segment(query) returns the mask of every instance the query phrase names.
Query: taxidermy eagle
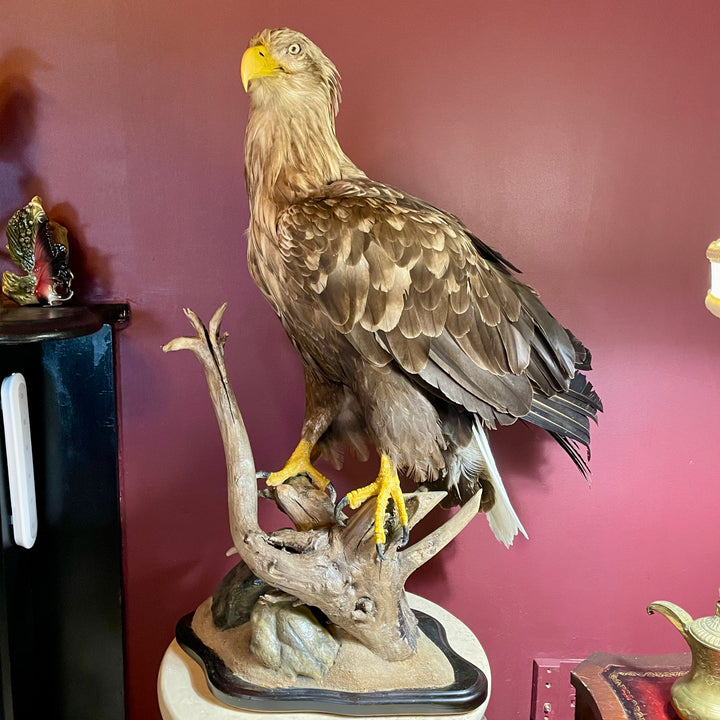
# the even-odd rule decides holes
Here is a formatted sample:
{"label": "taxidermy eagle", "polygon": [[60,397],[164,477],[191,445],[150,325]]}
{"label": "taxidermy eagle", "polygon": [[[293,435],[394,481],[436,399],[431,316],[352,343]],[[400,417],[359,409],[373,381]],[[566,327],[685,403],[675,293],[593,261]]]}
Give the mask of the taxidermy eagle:
{"label": "taxidermy eagle", "polygon": [[523,419],[549,431],[585,475],[589,468],[576,443],[589,447],[589,423],[601,408],[600,399],[580,371],[590,367],[589,351],[546,310],[535,291],[516,278],[513,265],[469,231],[458,218],[388,185],[370,179],[345,155],[334,134],[340,87],[336,67],[308,37],[289,29],[262,30],[251,41],[241,63],[242,82],[251,100],[245,143],[245,172],[251,215],[248,236],[248,264],[254,280],[274,308],[304,363],[306,410],[300,441],[282,470],[270,474],[268,484],[277,484],[303,473],[323,489],[329,481],[311,465],[322,452],[339,466],[338,440],[360,449],[368,439],[380,454],[380,470],[374,483],[350,493],[340,502],[353,508],[376,496],[375,537],[381,558],[385,543],[384,517],[391,498],[403,529],[407,521],[398,473],[408,475],[427,487],[447,489],[449,502],[462,504],[482,488],[482,507],[497,538],[509,546],[518,531],[525,533],[504,488],[488,444],[487,430]]}

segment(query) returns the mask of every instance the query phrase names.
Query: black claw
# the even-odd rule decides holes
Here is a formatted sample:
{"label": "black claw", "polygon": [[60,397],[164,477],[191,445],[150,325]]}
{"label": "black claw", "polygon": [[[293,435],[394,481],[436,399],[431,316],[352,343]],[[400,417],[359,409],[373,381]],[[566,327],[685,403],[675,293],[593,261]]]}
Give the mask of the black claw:
{"label": "black claw", "polygon": [[329,481],[326,487],[326,490],[329,489],[329,493],[330,497],[332,503],[335,504],[337,498],[337,494],[335,489],[332,483],[330,482]]}
{"label": "black claw", "polygon": [[386,559],[385,552],[385,544],[383,543],[376,543],[376,550],[379,560],[383,561]]}
{"label": "black claw", "polygon": [[257,471],[256,474],[256,479],[263,479],[267,480],[267,479],[271,474],[271,472],[265,471]]}
{"label": "black claw", "polygon": [[398,541],[397,547],[402,547],[406,546],[409,540],[409,530],[407,525],[402,525],[402,536],[399,542]]}
{"label": "black claw", "polygon": [[349,505],[349,501],[346,495],[335,505],[334,514],[335,520],[340,526],[344,527],[346,524],[347,517],[343,514],[342,510]]}

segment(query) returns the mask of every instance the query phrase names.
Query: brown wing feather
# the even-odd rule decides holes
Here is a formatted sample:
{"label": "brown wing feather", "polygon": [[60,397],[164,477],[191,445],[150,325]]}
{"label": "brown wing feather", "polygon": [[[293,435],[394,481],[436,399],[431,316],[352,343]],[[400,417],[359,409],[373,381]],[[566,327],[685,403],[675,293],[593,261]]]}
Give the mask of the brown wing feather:
{"label": "brown wing feather", "polygon": [[363,179],[333,183],[315,195],[292,205],[278,219],[279,246],[289,271],[329,319],[367,361],[381,365],[393,359],[408,375],[440,395],[479,414],[489,425],[497,418],[502,424],[529,412],[534,390],[549,395],[567,388],[575,372],[575,348],[570,337],[541,304],[535,293],[510,273],[511,266],[501,256],[470,234],[457,218],[382,184]]}

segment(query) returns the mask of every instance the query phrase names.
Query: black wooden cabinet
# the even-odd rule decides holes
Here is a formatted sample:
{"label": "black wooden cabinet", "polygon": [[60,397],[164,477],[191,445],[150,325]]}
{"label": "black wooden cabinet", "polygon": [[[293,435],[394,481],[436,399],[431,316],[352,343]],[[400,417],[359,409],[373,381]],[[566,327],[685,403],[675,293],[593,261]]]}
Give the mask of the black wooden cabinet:
{"label": "black wooden cabinet", "polygon": [[0,555],[0,675],[2,679],[2,719],[25,720],[41,717],[68,720],[120,720],[124,715],[122,583],[122,556],[118,480],[118,434],[116,405],[113,325],[128,319],[127,305],[113,305],[94,308],[20,308],[9,313],[0,311],[0,379],[19,371],[26,378],[32,437],[38,514],[37,543],[30,550],[14,545],[3,440],[0,444],[0,522],[2,533],[2,551]]}

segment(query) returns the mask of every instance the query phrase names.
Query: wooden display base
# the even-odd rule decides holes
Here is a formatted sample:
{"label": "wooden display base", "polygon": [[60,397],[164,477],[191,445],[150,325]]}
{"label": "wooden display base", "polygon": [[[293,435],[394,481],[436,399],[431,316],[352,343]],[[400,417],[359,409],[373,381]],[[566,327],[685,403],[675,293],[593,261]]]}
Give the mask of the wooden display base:
{"label": "wooden display base", "polygon": [[[305,720],[328,717],[327,713],[343,716],[360,715],[371,718],[380,716],[402,718],[422,716],[427,719],[450,717],[460,720],[483,720],[490,693],[490,671],[484,651],[478,641],[467,627],[440,607],[417,596],[409,595],[410,604],[415,609],[430,616],[430,626],[439,625],[445,630],[452,655],[460,658],[456,671],[456,687],[413,692],[413,697],[402,697],[405,693],[386,693],[386,705],[378,704],[377,692],[364,699],[358,696],[343,698],[335,697],[330,707],[313,698],[291,711],[286,705],[272,704],[279,700],[276,691],[265,695],[254,705],[251,696],[248,704],[246,694],[239,709],[221,703],[213,695],[223,696],[216,686],[210,691],[204,669],[186,654],[175,640],[169,647],[162,662],[158,682],[159,703],[164,720],[237,720],[259,717],[268,712],[290,719]],[[208,671],[212,678],[216,671],[211,667]],[[433,696],[439,696],[441,701],[433,703]],[[472,709],[467,708],[473,704],[478,705]],[[388,716],[388,712],[401,714]],[[188,641],[180,634],[181,641]]]}

